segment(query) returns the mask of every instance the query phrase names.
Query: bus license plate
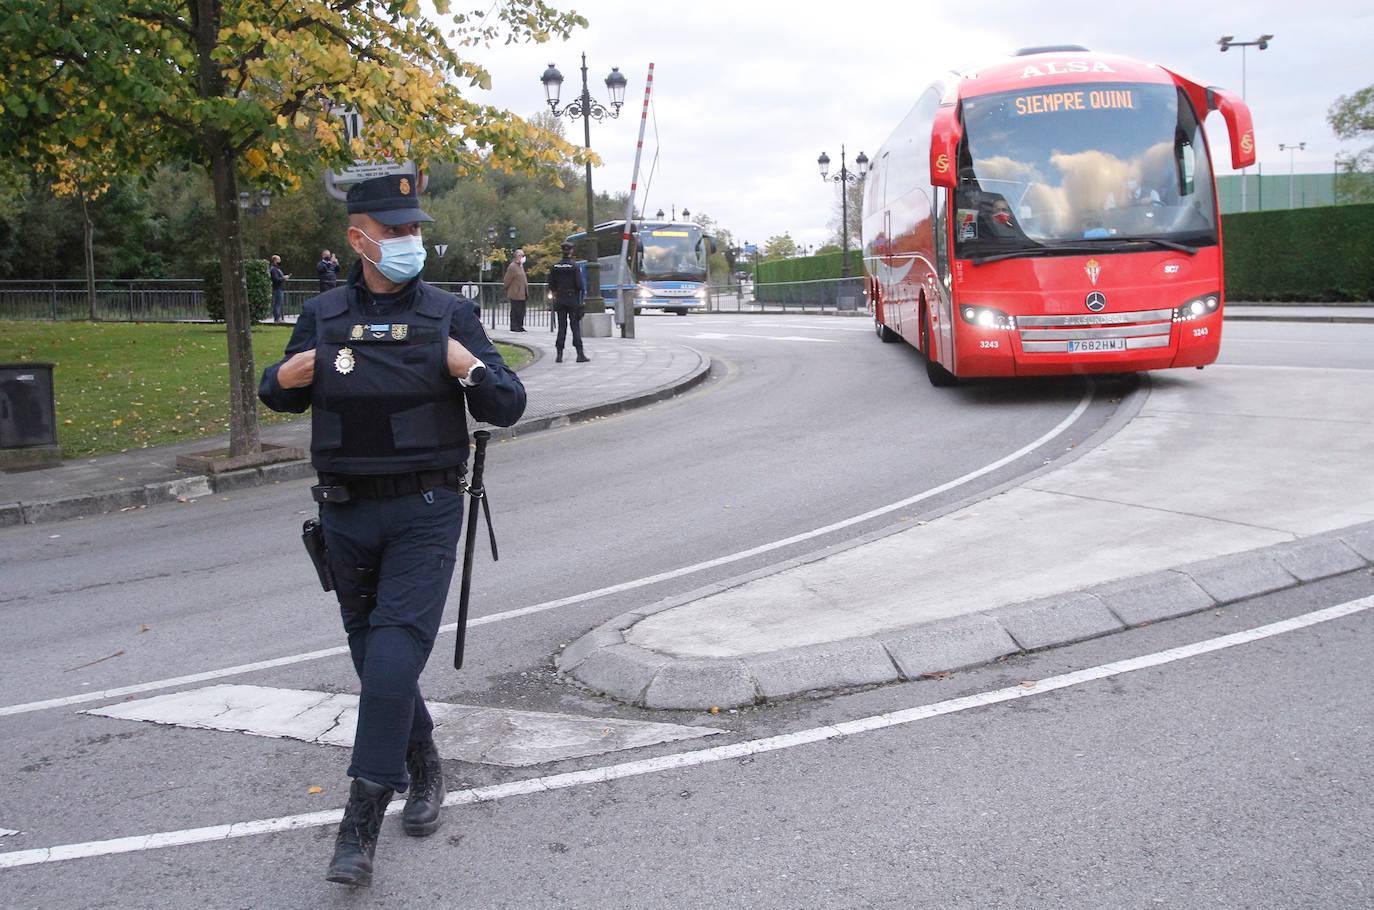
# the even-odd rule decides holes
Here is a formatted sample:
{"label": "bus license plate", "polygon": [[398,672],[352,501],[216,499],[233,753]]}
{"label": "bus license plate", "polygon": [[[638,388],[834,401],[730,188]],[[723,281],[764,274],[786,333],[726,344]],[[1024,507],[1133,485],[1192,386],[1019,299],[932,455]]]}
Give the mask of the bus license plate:
{"label": "bus license plate", "polygon": [[1095,352],[1126,351],[1126,338],[1110,338],[1105,339],[1069,340],[1068,345],[1068,352]]}

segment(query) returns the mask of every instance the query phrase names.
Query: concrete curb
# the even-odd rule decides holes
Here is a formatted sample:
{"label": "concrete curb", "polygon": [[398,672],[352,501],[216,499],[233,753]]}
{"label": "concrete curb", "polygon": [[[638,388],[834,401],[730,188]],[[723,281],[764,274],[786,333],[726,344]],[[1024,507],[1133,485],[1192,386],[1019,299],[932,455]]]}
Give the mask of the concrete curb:
{"label": "concrete curb", "polygon": [[715,658],[661,653],[627,642],[627,632],[647,616],[681,605],[680,598],[616,617],[568,645],[555,659],[561,674],[598,693],[644,708],[695,710],[736,707],[789,698],[809,692],[842,690],[902,681],[987,663],[1008,655],[1043,650],[1221,606],[1374,565],[1374,522],[1048,597],[845,640],[774,652]]}
{"label": "concrete curb", "polygon": [[1366,316],[1316,315],[1304,315],[1236,314],[1226,313],[1223,321],[1232,322],[1246,321],[1265,322],[1365,324],[1374,323],[1374,314]]}
{"label": "concrete curb", "polygon": [[[23,524],[33,524],[87,517],[200,497],[313,476],[315,472],[308,459],[282,462],[258,467],[212,475],[188,474],[167,480],[46,500],[0,503],[0,528]],[[707,379],[712,360],[701,352],[688,347],[698,358],[698,364],[682,379],[596,405],[521,421],[512,427],[488,427],[495,439],[511,438],[656,403],[687,391]],[[537,348],[528,347],[538,359],[543,355]]]}

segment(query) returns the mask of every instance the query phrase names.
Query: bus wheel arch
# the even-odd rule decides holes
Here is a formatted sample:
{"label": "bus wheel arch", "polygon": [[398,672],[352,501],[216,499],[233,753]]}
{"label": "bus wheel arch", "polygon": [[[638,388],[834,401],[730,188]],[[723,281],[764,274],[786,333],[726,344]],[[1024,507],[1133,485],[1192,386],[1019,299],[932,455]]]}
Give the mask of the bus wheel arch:
{"label": "bus wheel arch", "polygon": [[929,310],[924,293],[921,294],[919,311],[921,347],[926,361],[926,370],[928,381],[937,388],[951,387],[958,384],[958,377],[941,365],[937,358],[937,353],[934,349],[934,334],[931,330]]}
{"label": "bus wheel arch", "polygon": [[875,295],[873,312],[874,328],[877,337],[884,343],[892,343],[901,340],[901,335],[886,325],[881,321],[885,311],[881,298]]}

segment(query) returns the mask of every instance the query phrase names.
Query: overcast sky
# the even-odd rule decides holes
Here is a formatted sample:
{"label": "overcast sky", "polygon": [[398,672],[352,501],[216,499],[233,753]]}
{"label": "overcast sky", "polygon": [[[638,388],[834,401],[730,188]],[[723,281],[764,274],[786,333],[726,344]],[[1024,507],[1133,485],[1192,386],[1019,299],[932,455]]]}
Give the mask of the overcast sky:
{"label": "overcast sky", "polygon": [[[542,71],[553,61],[565,76],[564,101],[580,91],[580,53],[586,51],[593,95],[606,102],[604,77],[617,65],[630,82],[620,119],[592,123],[592,147],[604,160],[592,178],[598,190],[628,192],[647,67],[655,63],[653,107],[646,139],[640,201],[655,151],[659,154],[644,210],[675,207],[708,214],[740,240],[759,243],[786,230],[800,243],[823,243],[838,225],[839,189],[821,181],[815,160],[824,149],[838,166],[842,142],[850,160],[861,150],[873,155],[938,71],[984,63],[1021,46],[1070,43],[1158,62],[1200,81],[1242,91],[1242,52],[1219,52],[1216,42],[1222,34],[1249,41],[1264,33],[1275,35],[1267,51],[1247,50],[1246,94],[1254,115],[1260,161],[1266,173],[1287,173],[1290,155],[1278,143],[1308,143],[1296,156],[1296,171],[1330,173],[1335,153],[1358,146],[1338,143],[1324,119],[1335,98],[1374,83],[1374,4],[1364,0],[1298,3],[1255,0],[1246,3],[1150,2],[867,2],[824,6],[792,2],[551,2],[579,12],[591,23],[566,42],[465,51],[490,69],[494,86],[481,99],[528,117],[543,105]],[[1207,119],[1217,174],[1232,174],[1224,125],[1218,112]],[[582,125],[565,119],[570,139],[581,142]]]}

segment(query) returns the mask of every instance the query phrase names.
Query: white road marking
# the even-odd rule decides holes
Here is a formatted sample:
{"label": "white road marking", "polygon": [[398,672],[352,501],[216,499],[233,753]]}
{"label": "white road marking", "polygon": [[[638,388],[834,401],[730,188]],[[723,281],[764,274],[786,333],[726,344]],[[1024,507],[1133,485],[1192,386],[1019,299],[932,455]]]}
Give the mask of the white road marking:
{"label": "white road marking", "polygon": [[[1095,385],[1089,380],[1083,396],[1070,414],[1035,440],[997,460],[923,492],[833,523],[788,537],[687,566],[561,598],[470,619],[469,628],[534,614],[656,584],[747,559],[823,536],[911,506],[977,479],[1016,461],[1051,441],[1075,422],[1091,404]],[[92,692],[0,707],[0,717],[98,701],[165,688],[188,685],[345,654],[349,649],[344,645],[224,668]],[[439,633],[446,634],[456,630],[456,622],[440,626]]]}
{"label": "white road marking", "polygon": [[[538,777],[450,792],[443,805],[454,806],[487,802],[715,763],[889,728],[973,709],[1017,700],[1167,664],[1265,639],[1352,615],[1374,607],[1374,595],[1255,628],[1133,658],[1121,660],[1018,685],[878,715],[753,740],[577,771]],[[306,814],[56,846],[0,854],[0,869],[127,853],[167,847],[219,841],[261,834],[337,824],[343,809],[332,809]],[[390,815],[400,811],[404,806],[398,801],[387,810]]]}
{"label": "white road marking", "polygon": [[842,343],[836,339],[827,339],[802,336],[776,336],[746,333],[740,334],[705,332],[684,336],[691,339],[720,340],[741,339],[775,341],[796,342],[834,343]]}
{"label": "white road marking", "polygon": [[842,324],[852,320],[834,320],[803,323],[793,323],[751,320],[746,321],[747,317],[738,318],[710,319],[692,319],[692,328],[705,324],[714,325],[728,325],[735,327],[758,328],[756,327],[800,329],[808,331],[837,331],[873,333],[872,324],[852,325]]}
{"label": "white road marking", "polygon": [[[427,704],[435,722],[434,737],[443,758],[510,767],[522,767],[713,735],[724,731],[715,728],[433,702]],[[355,695],[244,685],[219,685],[87,710],[82,713],[119,719],[288,739],[347,748],[353,746],[359,698]]]}
{"label": "white road marking", "polygon": [[19,834],[20,832],[12,829],[0,828],[0,837],[5,837]]}

